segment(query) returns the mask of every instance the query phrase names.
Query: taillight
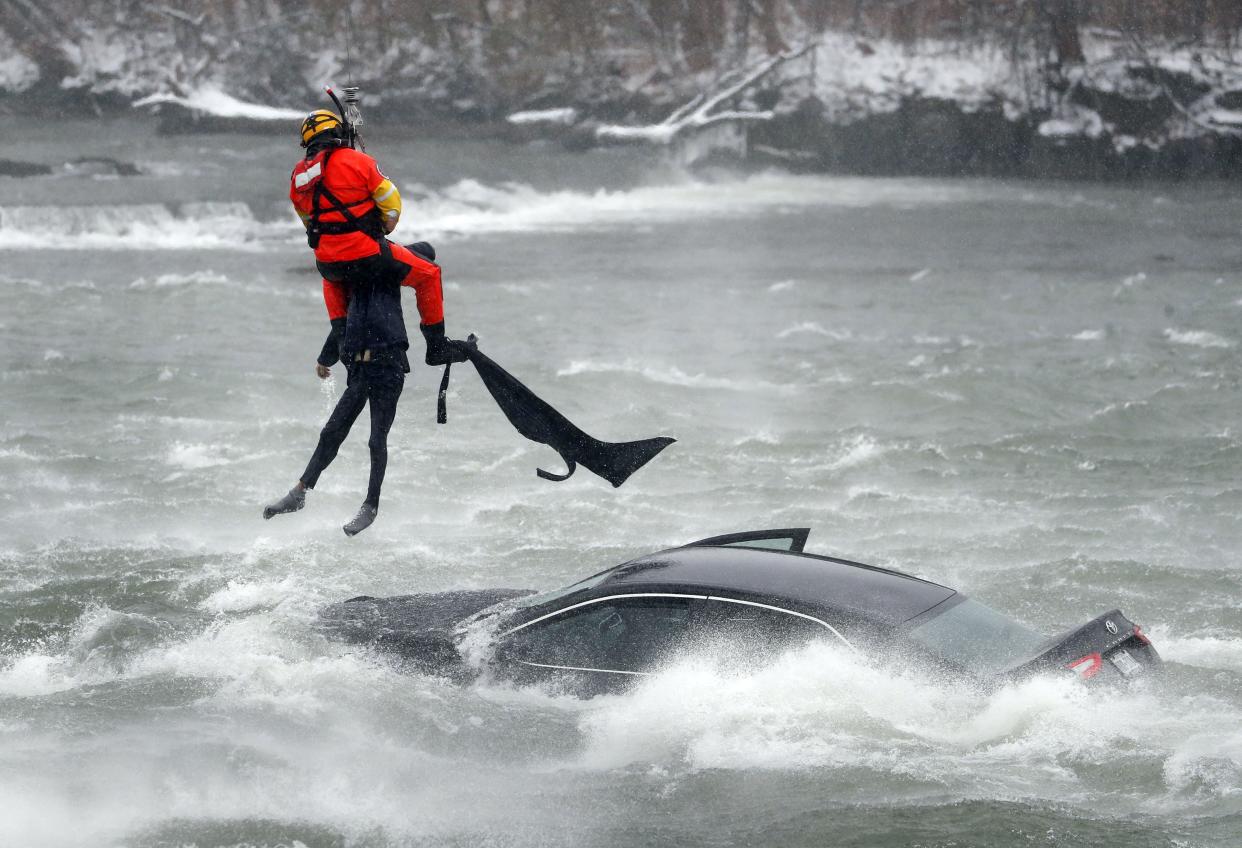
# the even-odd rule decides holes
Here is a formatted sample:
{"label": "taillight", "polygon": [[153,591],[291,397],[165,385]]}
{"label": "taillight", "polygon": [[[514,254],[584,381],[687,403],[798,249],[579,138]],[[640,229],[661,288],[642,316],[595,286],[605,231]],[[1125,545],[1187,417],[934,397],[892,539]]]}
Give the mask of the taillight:
{"label": "taillight", "polygon": [[1067,667],[1078,675],[1080,679],[1084,680],[1092,678],[1101,670],[1103,662],[1102,657],[1099,653],[1091,653],[1080,658],[1068,664]]}
{"label": "taillight", "polygon": [[1135,625],[1133,636],[1135,638],[1144,645],[1150,646],[1152,643],[1148,636],[1144,633],[1138,625]]}

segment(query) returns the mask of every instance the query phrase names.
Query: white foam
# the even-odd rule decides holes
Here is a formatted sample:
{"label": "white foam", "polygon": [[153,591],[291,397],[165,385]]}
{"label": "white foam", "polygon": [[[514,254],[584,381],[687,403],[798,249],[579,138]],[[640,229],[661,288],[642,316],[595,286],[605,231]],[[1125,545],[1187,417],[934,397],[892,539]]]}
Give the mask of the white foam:
{"label": "white foam", "polygon": [[803,322],[778,332],[777,337],[782,339],[797,335],[817,335],[840,341],[849,340],[853,335],[847,330],[830,330],[815,322]]}
{"label": "white foam", "polygon": [[66,673],[64,657],[39,653],[31,653],[17,657],[7,668],[0,669],[0,694],[19,697],[28,697],[44,695],[66,690],[73,687],[76,682]]}
{"label": "white foam", "polygon": [[189,287],[224,284],[228,282],[228,277],[210,270],[201,270],[188,273],[166,273],[150,279],[143,277],[133,281],[129,286],[133,289],[155,289]]}
{"label": "white foam", "polygon": [[216,697],[271,704],[296,712],[314,711],[322,702],[321,697],[340,686],[347,687],[372,674],[373,664],[343,650],[327,655],[312,652],[313,643],[288,638],[285,631],[289,620],[301,621],[306,614],[300,607],[317,603],[304,587],[295,596],[296,580],[292,575],[281,580],[236,581],[204,599],[200,608],[214,612],[248,612],[264,607],[281,606],[279,613],[261,612],[238,618],[221,618],[201,632],[178,642],[160,638],[167,625],[155,618],[98,607],[90,608],[80,617],[61,652],[34,651],[18,657],[0,672],[0,694],[28,697],[50,694],[87,685],[159,675],[217,680],[226,684]]}
{"label": "white foam", "polygon": [[195,470],[228,464],[230,460],[221,455],[223,448],[217,445],[175,442],[168,450],[165,459],[166,463],[175,467],[186,470]]}
{"label": "white foam", "polygon": [[902,752],[919,754],[930,763],[943,754],[1000,742],[1026,731],[1035,719],[1075,698],[1073,680],[1040,681],[989,696],[964,687],[948,685],[896,666],[876,664],[827,643],[788,653],[767,667],[750,672],[728,673],[704,660],[685,660],[646,682],[629,699],[601,699],[600,708],[586,713],[580,723],[589,742],[582,760],[593,768],[612,768],[638,761],[662,761],[671,754],[684,756],[692,768],[778,768],[880,764],[891,769]]}
{"label": "white foam", "polygon": [[951,791],[998,798],[1041,797],[1059,801],[1082,790],[1082,773],[1127,751],[1167,758],[1164,778],[1173,791],[1197,780],[1217,796],[1242,792],[1239,715],[1224,703],[1207,710],[1153,684],[1119,688],[1084,686],[1067,675],[1037,678],[992,690],[956,684],[890,656],[879,662],[857,657],[831,645],[818,645],[787,654],[765,669],[730,674],[702,660],[684,660],[646,681],[628,698],[599,698],[577,719],[587,742],[579,764],[589,769],[611,769],[638,764],[689,770],[817,769],[853,774],[862,769],[939,785]]}
{"label": "white foam", "polygon": [[611,363],[588,361],[572,361],[569,366],[556,372],[558,377],[575,376],[585,374],[599,374],[616,373],[636,375],[655,383],[690,388],[719,389],[743,392],[761,390],[785,392],[793,391],[796,387],[760,381],[708,376],[704,374],[688,374],[673,366],[660,368],[628,360],[622,363]]}
{"label": "white foam", "polygon": [[869,436],[864,434],[859,434],[840,443],[838,455],[824,466],[827,470],[836,471],[855,467],[870,461],[886,453],[887,449],[879,444]]}
{"label": "white foam", "polygon": [[102,206],[0,206],[0,249],[131,250],[219,249],[250,251],[262,250],[266,245],[290,243],[296,239],[298,227],[293,219],[259,223],[244,203],[188,203],[175,210],[161,203]]}
{"label": "white foam", "polygon": [[688,179],[670,184],[612,191],[601,189],[594,192],[559,190],[544,192],[522,183],[508,183],[493,187],[468,178],[436,192],[419,187],[427,196],[420,204],[420,218],[430,230],[438,233],[539,232],[650,226],[661,222],[730,218],[748,218],[777,211],[790,212],[809,207],[867,208],[872,207],[942,205],[978,196],[982,189],[957,187],[916,180],[864,180],[853,178],[804,176],[767,173],[729,181],[705,182]]}
{"label": "white foam", "polygon": [[199,604],[199,609],[219,613],[234,613],[275,606],[289,599],[297,590],[297,582],[292,574],[280,580],[263,580],[249,581],[229,580],[225,586],[210,595]]}
{"label": "white foam", "polygon": [[[535,231],[539,232],[648,227],[664,222],[752,218],[776,214],[791,214],[808,207],[865,208],[891,206],[907,208],[985,199],[997,190],[986,186],[953,186],[932,181],[859,179],[767,173],[713,183],[686,178],[664,185],[588,192],[563,189],[543,191],[522,183],[490,185],[468,178],[437,191],[421,186],[402,187],[419,196],[421,231],[429,237]],[[200,202],[171,207],[156,203],[104,206],[0,206],[0,249],[203,250],[260,250],[274,245],[289,246],[301,241],[302,232],[293,215],[260,223],[245,204]]]}
{"label": "white foam", "polygon": [[768,446],[775,446],[781,443],[780,438],[770,430],[763,429],[738,439],[733,442],[734,446],[739,447],[751,444],[756,444]]}
{"label": "white foam", "polygon": [[[347,690],[364,691],[378,680],[397,676],[366,653],[356,654],[342,650],[326,655],[313,652],[315,645],[284,636],[286,617],[267,612],[220,620],[201,633],[185,641],[154,648],[134,658],[123,671],[125,677],[166,676],[218,680],[221,684],[210,698],[223,708],[256,708],[305,716],[319,713]],[[260,588],[248,597],[243,588],[233,600],[241,602],[265,595]],[[232,599],[227,594],[220,599],[226,603]]]}
{"label": "white foam", "polygon": [[1221,797],[1242,798],[1242,731],[1235,727],[1233,734],[1213,732],[1202,733],[1180,744],[1175,752],[1165,761],[1163,772],[1166,785],[1177,791],[1198,791]]}
{"label": "white foam", "polygon": [[1234,343],[1216,334],[1202,330],[1178,330],[1174,328],[1166,328],[1163,334],[1171,343],[1206,348],[1232,348]]}
{"label": "white foam", "polygon": [[127,650],[147,640],[165,627],[160,621],[138,614],[120,612],[101,606],[92,606],[85,610],[66,639],[64,651],[55,653],[37,650],[15,657],[10,665],[0,671],[0,693],[20,697],[35,697],[68,690],[79,686],[115,679]]}
{"label": "white foam", "polygon": [[1163,658],[1174,662],[1209,669],[1242,672],[1242,638],[1210,635],[1188,636],[1175,634],[1170,627],[1162,625],[1152,628],[1150,635],[1154,644]]}
{"label": "white foam", "polygon": [[1072,340],[1085,341],[1097,341],[1103,339],[1105,335],[1104,330],[1098,329],[1084,330],[1072,336]]}
{"label": "white foam", "polygon": [[33,454],[23,448],[17,447],[12,448],[0,448],[0,458],[10,458],[21,459],[34,462],[44,462],[52,457],[39,454]]}
{"label": "white foam", "polygon": [[500,283],[499,288],[508,293],[521,296],[531,296],[534,292],[534,287],[528,284],[512,283]]}

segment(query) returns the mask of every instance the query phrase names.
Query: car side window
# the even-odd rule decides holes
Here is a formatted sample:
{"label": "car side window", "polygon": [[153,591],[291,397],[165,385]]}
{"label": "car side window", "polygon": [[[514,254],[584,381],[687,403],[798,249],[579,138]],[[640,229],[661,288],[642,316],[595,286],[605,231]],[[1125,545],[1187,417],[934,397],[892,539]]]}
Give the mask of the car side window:
{"label": "car side window", "polygon": [[707,641],[720,656],[727,656],[731,662],[751,663],[771,659],[786,651],[798,648],[814,641],[839,641],[833,633],[818,622],[778,610],[714,599],[709,602],[706,627]]}
{"label": "car side window", "polygon": [[681,598],[646,597],[619,599],[592,604],[530,626],[515,633],[506,640],[506,646],[512,659],[533,664],[608,671],[649,672],[685,644],[690,632],[691,614],[690,600]]}

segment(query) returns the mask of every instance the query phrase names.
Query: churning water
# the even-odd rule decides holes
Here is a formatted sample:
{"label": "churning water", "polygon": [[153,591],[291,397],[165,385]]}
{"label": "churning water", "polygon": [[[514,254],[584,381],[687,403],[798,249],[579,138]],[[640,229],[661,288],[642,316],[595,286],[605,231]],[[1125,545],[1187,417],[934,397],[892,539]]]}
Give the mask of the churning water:
{"label": "churning water", "polygon": [[[678,442],[618,491],[584,471],[561,485],[534,476],[557,458],[513,432],[469,369],[456,373],[447,426],[434,425],[435,372],[416,366],[397,418],[380,521],[354,540],[340,533],[366,487],[365,433],[356,433],[301,513],[264,523],[258,509],[297,478],[343,379],[320,385],[312,365],[327,327],[317,279],[282,192],[298,148],[281,137],[151,138],[129,126],[75,125],[26,130],[5,155],[53,162],[94,153],[139,158],[144,176],[116,179],[70,176],[0,181],[0,845],[383,845],[1232,846],[1242,843],[1242,603],[1239,397],[1242,205],[1233,186],[1123,186],[672,173],[631,152],[584,154],[376,137],[371,147],[408,199],[400,236],[435,240],[445,269],[449,334],[479,333],[482,347],[594,435],[613,440],[672,434]],[[1117,605],[1152,633],[1169,673],[1123,691],[1088,690],[1059,677],[988,692],[963,689],[897,663],[881,668],[817,646],[741,675],[685,660],[626,695],[585,700],[483,684],[465,688],[404,672],[369,652],[325,642],[310,627],[318,606],[350,596],[495,586],[550,588],[642,552],[735,529],[811,525],[811,549],[899,568],[960,588],[1051,633]]]}

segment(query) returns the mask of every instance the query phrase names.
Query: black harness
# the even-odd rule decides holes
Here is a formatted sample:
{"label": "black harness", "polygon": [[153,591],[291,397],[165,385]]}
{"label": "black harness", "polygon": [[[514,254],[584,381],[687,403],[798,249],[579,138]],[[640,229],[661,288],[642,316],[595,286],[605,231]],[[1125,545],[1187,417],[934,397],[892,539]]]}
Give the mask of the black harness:
{"label": "black harness", "polygon": [[[341,235],[360,231],[379,242],[382,249],[387,244],[381,215],[378,205],[369,197],[351,204],[345,204],[326,187],[326,177],[329,161],[336,148],[330,148],[325,154],[320,164],[321,173],[313,189],[307,232],[308,245],[313,249],[317,248],[323,235]],[[321,214],[334,211],[343,217],[344,221],[322,221]],[[368,203],[371,207],[360,215],[355,215],[351,209]],[[328,206],[321,207],[320,198],[327,201]]]}

